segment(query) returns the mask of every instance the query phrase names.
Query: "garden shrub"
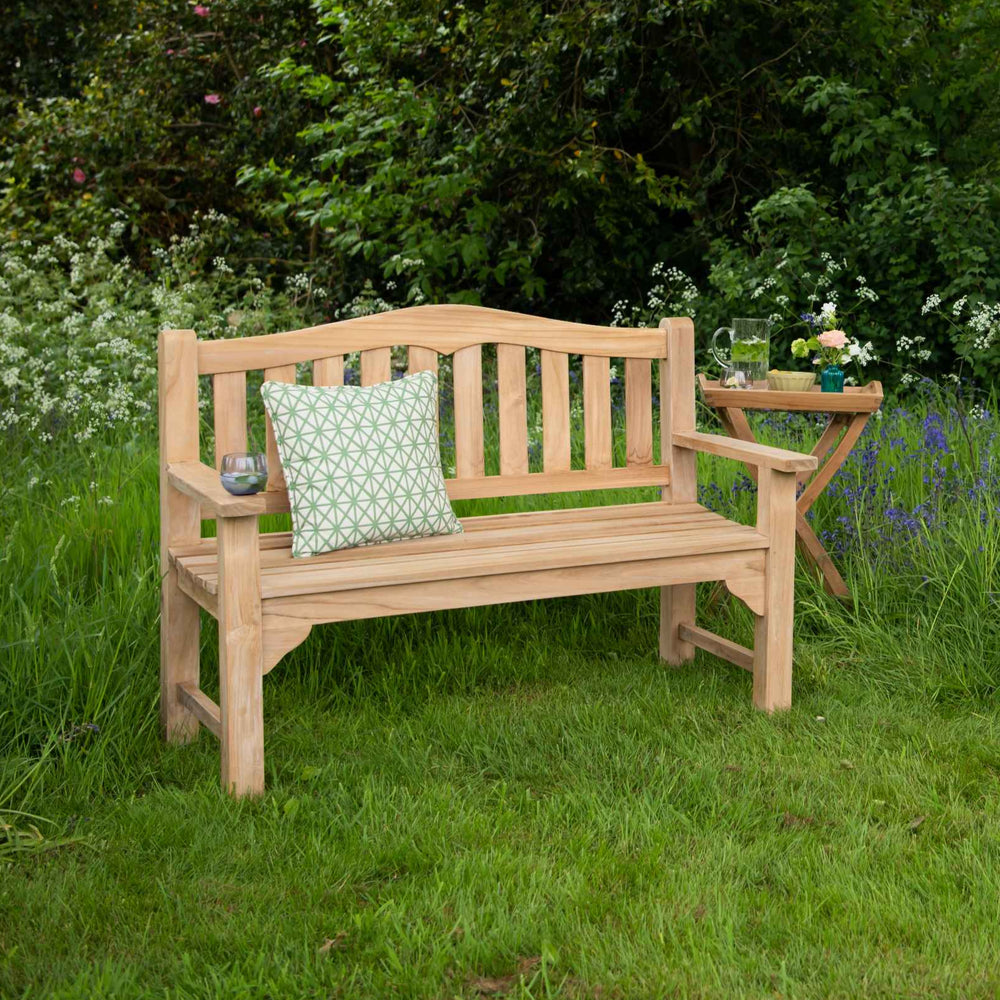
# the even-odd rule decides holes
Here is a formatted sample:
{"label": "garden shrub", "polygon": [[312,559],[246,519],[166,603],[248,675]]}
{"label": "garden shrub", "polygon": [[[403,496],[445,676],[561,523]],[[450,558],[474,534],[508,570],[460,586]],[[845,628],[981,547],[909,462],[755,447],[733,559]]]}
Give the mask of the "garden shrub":
{"label": "garden shrub", "polygon": [[972,0],[815,4],[709,0],[689,5],[597,0],[554,7],[540,0],[463,4],[250,0],[133,4],[114,0],[96,7],[69,3],[56,14],[18,3],[3,30],[23,34],[22,56],[0,75],[0,225],[11,239],[67,237],[82,245],[121,220],[124,249],[140,267],[156,267],[152,254],[213,208],[238,220],[225,255],[229,266],[278,276],[308,270],[340,306],[356,299],[369,282],[395,281],[402,300],[467,301],[596,322],[607,321],[618,301],[639,299],[646,276],[657,261],[686,273],[708,293],[699,302],[699,328],[709,330],[734,314],[768,311],[795,320],[827,267],[823,253],[844,264],[828,288],[844,311],[864,274],[875,296],[856,302],[851,331],[887,358],[918,321],[930,370],[948,370],[963,356],[980,379],[997,371],[995,346],[967,357],[972,327],[920,309],[936,293],[946,314],[960,301],[967,316],[997,300],[1000,73],[991,39],[1000,21],[998,9]]}
{"label": "garden shrub", "polygon": [[[920,336],[922,360],[932,370],[949,370],[961,359],[969,373],[992,378],[1000,369],[1000,336],[983,337],[982,313],[1000,298],[1000,191],[993,172],[979,172],[959,179],[947,159],[931,144],[932,130],[907,106],[887,107],[885,102],[841,82],[808,77],[795,89],[807,112],[822,114],[822,129],[830,138],[831,162],[843,175],[835,181],[781,188],[752,207],[744,241],[720,238],[711,246],[709,281],[726,301],[758,301],[763,309],[787,317],[789,304],[807,308],[803,288],[818,274],[828,274],[827,295],[854,302],[853,333],[872,340],[883,359],[893,357],[899,344]],[[933,304],[956,303],[966,322],[953,322],[923,306],[931,295]],[[831,275],[830,257],[843,261]]]}
{"label": "garden shrub", "polygon": [[989,294],[985,265],[992,252],[996,226],[960,227],[962,218],[996,219],[997,205],[986,167],[995,161],[997,71],[988,38],[994,20],[975,4],[946,2],[905,5],[702,3],[692,6],[594,1],[555,8],[538,0],[470,6],[318,0],[327,61],[320,65],[313,51],[279,62],[268,75],[284,82],[306,107],[322,106],[300,135],[304,147],[263,165],[248,164],[240,176],[251,190],[271,192],[270,211],[330,249],[335,283],[352,290],[395,253],[426,260],[422,291],[432,300],[479,301],[599,322],[619,297],[636,298],[642,277],[660,259],[702,278],[736,252],[763,275],[775,264],[774,247],[816,261],[819,250],[859,258],[854,266],[888,280],[865,336],[885,345],[900,313],[912,316],[932,290]]}
{"label": "garden shrub", "polygon": [[253,198],[235,189],[236,169],[245,162],[263,162],[275,148],[289,147],[300,124],[296,98],[257,72],[259,67],[305,45],[312,20],[305,0],[228,0],[194,5],[180,0],[151,4],[115,0],[97,5],[85,4],[74,25],[68,15],[49,29],[57,37],[74,37],[75,60],[68,75],[13,79],[0,141],[0,220],[9,237],[66,235],[85,239],[110,224],[113,207],[125,211],[132,225],[123,234],[134,257],[145,264],[152,248],[185,231],[195,212],[214,209],[246,221],[241,257],[285,256],[290,244],[277,232],[264,233]]}
{"label": "garden shrub", "polygon": [[187,235],[173,238],[153,255],[149,272],[137,268],[120,246],[128,224],[120,218],[112,222],[106,234],[80,243],[60,235],[49,241],[20,240],[0,247],[0,430],[10,443],[21,438],[31,448],[79,444],[123,428],[130,436],[156,424],[156,340],[161,328],[194,328],[202,338],[251,335],[308,325],[325,317],[325,289],[313,289],[307,275],[297,276],[278,292],[250,268],[237,275],[224,257],[236,224],[217,212],[196,219]]}

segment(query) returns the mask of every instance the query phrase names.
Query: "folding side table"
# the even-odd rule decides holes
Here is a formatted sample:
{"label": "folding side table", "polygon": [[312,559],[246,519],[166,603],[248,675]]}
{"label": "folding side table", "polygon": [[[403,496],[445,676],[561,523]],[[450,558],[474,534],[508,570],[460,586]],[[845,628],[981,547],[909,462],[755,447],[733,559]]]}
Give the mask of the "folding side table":
{"label": "folding side table", "polygon": [[[745,410],[770,410],[826,413],[829,417],[827,427],[810,453],[819,459],[819,467],[812,473],[798,473],[800,486],[805,486],[797,500],[796,519],[797,545],[805,560],[821,574],[827,592],[845,601],[851,601],[850,591],[823,545],[804,516],[849,455],[872,414],[880,408],[883,398],[881,382],[873,381],[861,387],[846,387],[842,393],[823,393],[818,386],[806,391],[777,391],[766,389],[744,389],[722,388],[718,382],[699,374],[699,383],[705,403],[716,410],[728,435],[751,443],[756,440],[745,415]],[[748,474],[756,480],[756,467],[747,465]]]}

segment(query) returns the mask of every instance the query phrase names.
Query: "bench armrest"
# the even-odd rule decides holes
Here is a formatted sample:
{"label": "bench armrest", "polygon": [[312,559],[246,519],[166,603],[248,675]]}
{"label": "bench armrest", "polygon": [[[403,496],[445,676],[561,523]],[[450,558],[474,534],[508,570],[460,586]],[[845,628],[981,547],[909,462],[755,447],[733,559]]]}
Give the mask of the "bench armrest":
{"label": "bench armrest", "polygon": [[166,472],[168,481],[175,489],[196,500],[214,517],[235,517],[267,513],[267,505],[262,494],[236,496],[229,493],[222,485],[217,471],[201,462],[189,461],[168,464]]}
{"label": "bench armrest", "polygon": [[818,461],[815,456],[718,435],[692,431],[684,431],[673,434],[674,445],[745,462],[749,464],[782,472],[807,472],[817,469]]}

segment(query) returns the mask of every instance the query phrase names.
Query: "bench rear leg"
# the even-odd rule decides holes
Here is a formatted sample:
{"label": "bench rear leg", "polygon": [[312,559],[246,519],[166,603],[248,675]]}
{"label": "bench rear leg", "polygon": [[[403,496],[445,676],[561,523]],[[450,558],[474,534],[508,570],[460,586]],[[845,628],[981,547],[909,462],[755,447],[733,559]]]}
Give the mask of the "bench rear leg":
{"label": "bench rear leg", "polygon": [[196,688],[199,684],[200,613],[198,605],[176,585],[176,569],[171,567],[161,582],[160,667],[161,694],[160,701],[161,726],[164,738],[170,743],[187,743],[197,738],[200,721],[178,700],[178,684],[189,684]]}
{"label": "bench rear leg", "polygon": [[765,566],[765,615],[756,616],[753,667],[753,702],[756,708],[769,712],[789,708],[791,704],[793,644],[795,551],[795,502],[796,480],[795,474],[762,469],[759,482],[758,505],[758,530],[770,537]]}
{"label": "bench rear leg", "polygon": [[223,788],[236,797],[259,794],[264,790],[263,723],[263,638],[257,517],[218,518],[219,554],[219,636],[221,747],[221,776]]}
{"label": "bench rear leg", "polygon": [[679,584],[661,587],[660,606],[660,628],[659,649],[661,658],[671,665],[677,666],[694,658],[695,648],[692,644],[679,638],[679,628],[681,624],[695,625],[695,608],[696,584]]}
{"label": "bench rear leg", "polygon": [[170,742],[187,743],[198,735],[199,721],[178,698],[178,684],[199,686],[200,615],[198,605],[179,588],[176,570],[170,556],[170,546],[195,542],[201,538],[200,504],[176,490],[169,482],[167,467],[171,462],[198,460],[199,442],[197,341],[194,331],[161,331],[158,346],[159,369],[158,390],[159,419],[161,616],[160,623],[160,674],[161,686],[160,717],[164,738]]}

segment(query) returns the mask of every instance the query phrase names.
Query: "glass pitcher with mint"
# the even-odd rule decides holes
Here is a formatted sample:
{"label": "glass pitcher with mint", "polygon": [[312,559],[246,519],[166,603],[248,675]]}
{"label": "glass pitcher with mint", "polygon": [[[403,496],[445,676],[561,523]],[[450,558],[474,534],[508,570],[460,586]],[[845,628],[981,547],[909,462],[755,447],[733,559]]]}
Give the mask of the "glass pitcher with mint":
{"label": "glass pitcher with mint", "polygon": [[[711,343],[711,351],[716,361],[725,369],[735,369],[743,372],[746,385],[762,384],[766,385],[769,357],[769,338],[772,321],[768,319],[754,318],[734,318],[731,322],[731,326],[718,329],[713,336]],[[719,339],[724,333],[729,339],[729,357],[724,356],[719,347]]]}

